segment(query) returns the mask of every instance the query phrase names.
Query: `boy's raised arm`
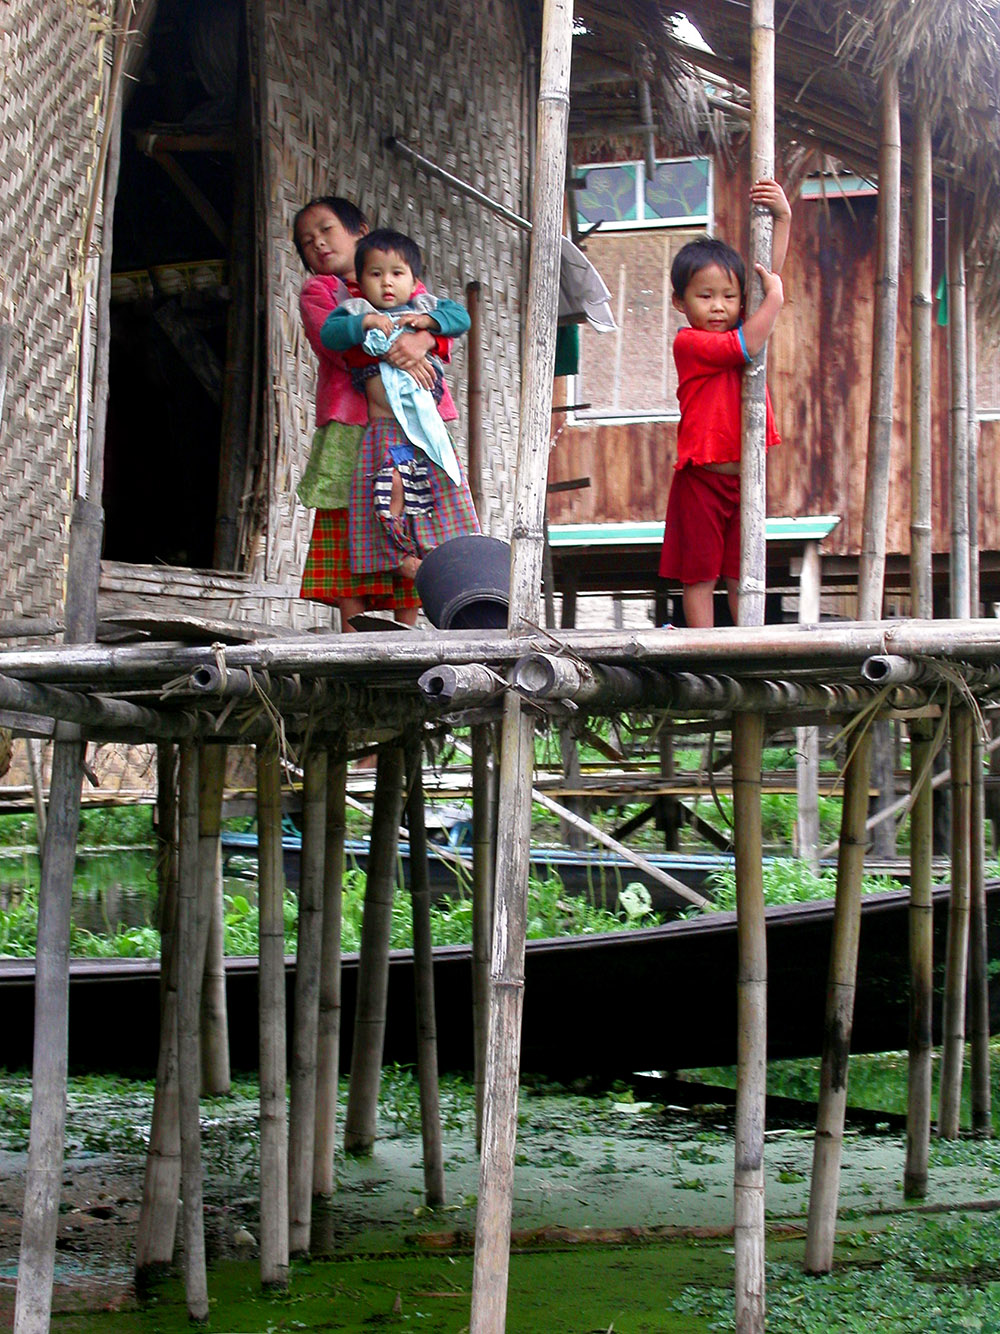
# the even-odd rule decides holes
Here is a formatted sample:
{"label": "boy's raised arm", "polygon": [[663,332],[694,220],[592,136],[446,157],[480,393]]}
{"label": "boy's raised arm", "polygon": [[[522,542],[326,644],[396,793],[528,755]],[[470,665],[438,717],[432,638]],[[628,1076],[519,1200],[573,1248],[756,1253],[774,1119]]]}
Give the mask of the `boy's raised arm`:
{"label": "boy's raised arm", "polygon": [[752,359],[763,347],[774,326],[783,304],[783,285],[780,276],[775,272],[769,271],[760,264],[756,264],[755,268],[762,282],[764,294],[761,304],[745,321],[742,327],[743,338],[747,352]]}
{"label": "boy's raised arm", "polygon": [[762,178],[751,187],[750,196],[754,204],[768,208],[774,218],[772,241],[772,272],[780,274],[786,258],[791,226],[791,209],[784,191],[777,181],[769,178]]}

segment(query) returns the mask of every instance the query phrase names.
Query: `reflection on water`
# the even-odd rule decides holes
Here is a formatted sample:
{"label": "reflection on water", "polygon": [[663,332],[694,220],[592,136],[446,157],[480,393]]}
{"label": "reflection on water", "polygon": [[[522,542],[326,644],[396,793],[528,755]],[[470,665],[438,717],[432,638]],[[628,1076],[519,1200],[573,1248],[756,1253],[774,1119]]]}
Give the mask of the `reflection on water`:
{"label": "reflection on water", "polygon": [[[157,896],[155,854],[151,849],[126,852],[88,853],[78,856],[74,875],[72,917],[75,925],[98,934],[112,934],[120,927],[153,925]],[[38,889],[39,865],[37,853],[22,850],[18,855],[0,857],[0,908],[9,909],[29,889]]]}
{"label": "reflection on water", "polygon": [[[75,926],[98,935],[113,935],[121,928],[156,926],[157,884],[155,850],[149,849],[102,851],[91,849],[78,855],[74,873],[72,919]],[[37,891],[39,883],[39,863],[36,851],[27,848],[0,855],[0,910],[10,910],[27,891]],[[228,868],[233,872],[223,879],[226,894],[240,893],[252,903],[256,902],[256,861],[246,860],[246,866]]]}

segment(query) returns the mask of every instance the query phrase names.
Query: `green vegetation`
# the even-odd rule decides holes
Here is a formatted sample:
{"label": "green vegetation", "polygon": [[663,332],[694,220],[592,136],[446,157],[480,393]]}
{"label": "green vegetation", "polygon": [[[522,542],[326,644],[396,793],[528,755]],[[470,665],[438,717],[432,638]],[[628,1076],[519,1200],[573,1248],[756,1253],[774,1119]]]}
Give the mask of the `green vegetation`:
{"label": "green vegetation", "polygon": [[[558,878],[529,880],[527,937],[534,939],[622,930],[653,924],[659,920],[651,910],[648,892],[639,884],[622,893],[623,905],[618,913],[593,904],[583,897],[565,894]],[[76,925],[71,930],[70,954],[79,957],[157,957],[160,944],[159,932],[152,926],[115,926],[102,934]],[[0,956],[33,957],[37,935],[38,893],[37,878],[11,897],[5,908],[0,899]],[[256,904],[230,882],[231,893],[226,893],[225,952],[231,956],[257,953],[259,916]],[[472,903],[466,894],[431,906],[432,941],[436,945],[471,942]],[[342,945],[347,952],[359,949],[365,890],[365,873],[355,870],[345,872]],[[391,948],[412,947],[412,901],[408,894],[400,892],[394,896]],[[284,899],[284,922],[287,949],[294,953],[297,924],[297,898],[286,889]]]}
{"label": "green vegetation", "polygon": [[[836,869],[831,867],[821,869],[817,875],[806,862],[789,858],[774,858],[763,862],[763,883],[765,904],[769,906],[834,898],[836,891]],[[712,901],[703,911],[728,911],[736,908],[736,877],[734,868],[726,867],[713,872],[709,878]],[[891,876],[868,874],[862,878],[862,892],[867,894],[902,889],[902,885]]]}
{"label": "green vegetation", "polygon": [[[784,1334],[826,1334],[831,1328],[865,1334],[876,1328],[889,1334],[958,1334],[959,1330],[995,1334],[1000,1330],[1000,1264],[1000,1218],[995,1214],[953,1215],[896,1221],[881,1230],[863,1231],[848,1239],[853,1255],[839,1262],[831,1275],[808,1277],[797,1264],[771,1262],[767,1266],[768,1325]],[[733,1331],[732,1293],[714,1286],[689,1287],[671,1304],[674,1311],[707,1320],[710,1331]]]}

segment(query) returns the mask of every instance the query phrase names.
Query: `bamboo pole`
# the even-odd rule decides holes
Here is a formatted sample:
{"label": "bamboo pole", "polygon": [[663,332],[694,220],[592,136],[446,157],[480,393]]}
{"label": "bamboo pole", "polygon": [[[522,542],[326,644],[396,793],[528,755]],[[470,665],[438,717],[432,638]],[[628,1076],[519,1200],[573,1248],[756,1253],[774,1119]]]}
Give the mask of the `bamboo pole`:
{"label": "bamboo pole", "polygon": [[[989,1042],[990,1036],[987,918],[985,888],[985,805],[984,768],[985,748],[980,730],[975,727],[972,743],[970,833],[970,909],[969,1019],[972,1129],[977,1137],[986,1138],[992,1135],[990,1056]],[[970,548],[970,613],[974,618],[980,615],[979,502],[978,472],[979,430],[977,403],[978,338],[977,333],[977,287],[971,278],[967,283],[968,489]]]}
{"label": "bamboo pole", "polygon": [[[819,758],[819,728],[814,726],[798,728],[796,734],[797,838],[797,855],[817,873],[819,866],[819,813],[818,790]],[[800,624],[809,625],[818,624],[820,616],[821,575],[819,546],[817,542],[808,542],[804,549],[800,576],[798,618]]]}
{"label": "bamboo pole", "polygon": [[[530,782],[534,761],[534,721],[514,692],[507,692],[504,702],[498,823],[497,874],[483,1127],[470,1328],[472,1334],[501,1334],[505,1326],[517,1110],[520,1034],[523,1003],[525,920],[531,813]],[[549,447],[568,116],[573,10],[569,0],[545,0],[543,11],[531,241],[512,553],[509,628],[512,633],[537,618],[544,536],[545,488]]]}
{"label": "bamboo pole", "polygon": [[[907,1132],[903,1187],[905,1199],[921,1199],[927,1195],[932,1102],[933,907],[932,902],[933,821],[933,789],[929,780],[933,728],[923,719],[910,724],[911,768],[909,947],[910,969]],[[932,571],[931,370],[933,296],[932,285],[933,191],[931,125],[926,102],[920,101],[915,109],[913,139],[911,373],[911,542],[910,565],[911,615],[924,618],[933,617]]]}
{"label": "bamboo pole", "polygon": [[761,758],[764,730],[762,715],[748,715],[734,720],[732,732],[738,958],[737,1101],[734,1152],[734,1230],[736,1330],[760,1332],[765,1328],[765,1261],[764,1113],[766,1089],[767,1001],[767,961],[761,849]]}
{"label": "bamboo pole", "polygon": [[[846,771],[829,978],[819,1100],[806,1242],[805,1267],[809,1273],[827,1273],[832,1265],[835,1236],[850,1041],[853,1013],[860,918],[857,901],[867,842],[865,827],[870,766],[870,735],[867,731],[857,742]],[[864,781],[851,776],[860,771]]]}
{"label": "bamboo pole", "polygon": [[199,943],[200,932],[199,913],[199,748],[189,741],[180,748],[179,831],[179,885],[177,935],[179,957],[178,986],[178,1033],[179,1111],[181,1151],[181,1188],[184,1205],[183,1222],[185,1295],[189,1319],[205,1323],[209,1312],[205,1248],[199,1114],[200,1061],[198,1046],[201,976],[203,965]]}
{"label": "bamboo pole", "polygon": [[161,744],[157,750],[158,863],[159,896],[156,916],[161,937],[160,1022],[157,1074],[136,1243],[135,1278],[137,1292],[141,1295],[172,1261],[176,1236],[177,1207],[180,1188],[180,1125],[179,1118],[177,996],[179,951],[176,936],[178,885],[177,835],[177,747]]}
{"label": "bamboo pole", "polygon": [[[766,344],[743,372],[742,399],[743,408],[740,483],[741,489],[740,625],[761,626],[764,622],[766,565],[765,552],[766,480]],[[774,177],[774,0],[752,0],[750,18],[750,102],[751,108],[750,151],[752,180]],[[773,216],[767,208],[757,205],[751,209],[750,236],[750,276],[747,297],[748,315],[761,304],[762,288],[753,266],[759,262],[770,269],[773,233]]]}
{"label": "bamboo pole", "polygon": [[445,1203],[443,1149],[441,1128],[430,904],[422,765],[423,754],[422,739],[419,732],[412,735],[406,745],[407,813],[410,847],[410,889],[412,901],[414,990],[417,1039],[417,1058],[422,1130],[425,1200],[432,1209]]}
{"label": "bamboo pole", "polygon": [[970,906],[970,851],[972,714],[962,703],[951,709],[951,871],[945,981],[942,1015],[942,1045],[939,1096],[938,1133],[942,1139],[956,1138],[960,1130],[961,1094],[964,1054]]}
{"label": "bamboo pole", "polygon": [[[869,729],[857,741],[846,771],[820,1087],[804,1267],[811,1273],[828,1273],[833,1263],[850,1044],[855,994],[868,793],[871,771],[872,737]],[[878,264],[875,299],[872,383],[858,603],[859,617],[875,619],[881,617],[884,581],[889,465],[892,434],[896,320],[898,307],[901,155],[898,78],[894,69],[887,66],[881,79]]]}
{"label": "bamboo pole", "polygon": [[[966,707],[951,710],[952,819],[951,824],[951,882],[942,1021],[942,1062],[939,1095],[938,1134],[943,1138],[956,1138],[960,1128],[960,1103],[964,1054],[970,906],[970,846],[972,722]],[[952,616],[968,619],[971,611],[968,461],[968,352],[966,314],[965,233],[964,199],[957,187],[949,183],[947,252],[949,313],[951,525],[949,584]]]}
{"label": "bamboo pole", "polygon": [[911,413],[910,432],[911,472],[910,564],[911,615],[930,619],[933,615],[931,542],[932,538],[931,427],[931,365],[933,301],[932,276],[933,195],[931,126],[926,102],[916,105],[914,124],[912,207]]}
{"label": "bamboo pole", "polygon": [[474,1038],[474,1077],[476,1112],[476,1144],[481,1149],[486,1057],[489,1015],[491,945],[493,926],[493,894],[496,840],[497,771],[492,762],[491,730],[488,724],[477,724],[471,728],[473,807],[472,822],[473,863],[472,994]]}
{"label": "bamboo pole", "polygon": [[466,287],[467,306],[470,322],[467,340],[467,438],[469,483],[474,506],[481,525],[485,529],[486,502],[483,442],[483,375],[481,286],[479,282],[469,282]]}
{"label": "bamboo pole", "polygon": [[933,725],[926,720],[914,720],[910,725],[910,771],[913,788],[910,818],[910,868],[909,949],[910,967],[907,1133],[903,1188],[905,1199],[923,1199],[927,1193],[932,1100],[933,924],[932,873],[933,841],[932,787],[929,781],[933,742]]}
{"label": "bamboo pole", "polygon": [[[795,625],[716,627],[710,630],[649,629],[639,637],[622,631],[565,631],[560,638],[567,649],[600,665],[660,667],[667,670],[723,670],[727,664],[737,664],[742,676],[772,675],[775,659],[788,671],[860,665],[868,657],[879,654],[924,655],[961,663],[994,663],[1000,651],[1000,622],[994,619],[885,622],[876,619],[803,628]],[[366,641],[364,655],[344,651],[337,636],[292,637],[225,647],[228,670],[266,669],[274,676],[336,674],[354,682],[370,678],[373,668],[390,665],[394,674],[418,674],[442,662],[459,666],[486,662],[496,666],[511,663],[538,647],[537,634],[526,629],[513,636],[450,632],[447,637],[402,633],[377,637],[391,642],[380,649]],[[6,676],[24,681],[60,682],[64,687],[114,685],[116,689],[162,685],[183,674],[214,666],[212,649],[170,644],[108,646],[88,644],[6,650],[2,658]],[[357,701],[352,696],[343,709],[356,713]]]}
{"label": "bamboo pole", "polygon": [[310,1251],[315,1153],[318,1033],[322,960],[326,822],[328,786],[328,759],[326,751],[313,748],[305,756],[302,793],[303,811],[301,874],[298,896],[298,920],[290,1084],[289,1143],[289,1250],[292,1257],[305,1255]]}
{"label": "bamboo pole", "polygon": [[360,945],[355,1024],[345,1125],[344,1152],[359,1156],[371,1154],[375,1141],[379,1090],[386,1018],[389,946],[396,873],[396,858],[403,797],[403,750],[399,744],[385,743],[379,748],[363,921]]}
{"label": "bamboo pole", "polygon": [[[762,871],[760,793],[764,723],[763,714],[738,714],[732,720],[733,786],[736,859],[738,968],[737,991],[737,1079],[734,1168],[734,1301],[736,1334],[763,1334],[766,1319],[764,1151],[767,1019],[767,953]],[[764,625],[766,586],[765,529],[766,499],[766,344],[744,372],[742,398],[739,625]],[[750,151],[752,180],[774,176],[774,87],[775,41],[773,0],[750,0]],[[751,209],[750,264],[771,268],[773,217],[766,208]],[[761,283],[754,277],[748,295],[748,310],[756,309],[762,298]]]}
{"label": "bamboo pole", "polygon": [[229,1093],[231,1085],[224,957],[224,915],[225,911],[221,848],[221,815],[227,751],[224,745],[202,746],[199,774],[199,874],[209,906],[200,1017],[202,1089],[205,1094],[224,1095]]}
{"label": "bamboo pole", "polygon": [[313,1189],[316,1196],[331,1196],[336,1188],[334,1167],[340,1055],[342,895],[346,830],[346,763],[328,764],[325,817],[326,821],[323,896],[321,973],[317,1041],[317,1065],[316,1126]]}
{"label": "bamboo pole", "polygon": [[950,382],[950,424],[951,528],[950,576],[951,616],[968,620],[971,611],[969,493],[968,353],[966,311],[965,224],[963,195],[955,185],[948,185],[948,311]]}
{"label": "bamboo pole", "polygon": [[970,858],[969,1026],[970,1052],[970,1092],[972,1129],[977,1138],[992,1137],[990,1049],[990,1021],[987,920],[985,882],[985,797],[983,777],[984,748],[977,730],[973,736],[971,752]]}
{"label": "bamboo pole", "polygon": [[289,1254],[288,1157],[286,1107],[286,1042],[281,795],[280,761],[275,740],[257,746],[260,1056],[260,1264],[262,1285],[266,1288],[286,1288],[288,1281]]}

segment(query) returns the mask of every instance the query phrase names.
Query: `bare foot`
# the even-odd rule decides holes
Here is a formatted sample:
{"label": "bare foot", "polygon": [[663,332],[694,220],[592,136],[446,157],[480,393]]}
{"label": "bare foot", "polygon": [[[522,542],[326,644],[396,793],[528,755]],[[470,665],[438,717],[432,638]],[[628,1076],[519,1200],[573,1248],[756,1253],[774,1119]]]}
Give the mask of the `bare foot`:
{"label": "bare foot", "polygon": [[411,580],[414,580],[422,562],[420,559],[414,556],[409,555],[403,557],[398,567],[399,573],[404,577]]}

